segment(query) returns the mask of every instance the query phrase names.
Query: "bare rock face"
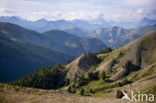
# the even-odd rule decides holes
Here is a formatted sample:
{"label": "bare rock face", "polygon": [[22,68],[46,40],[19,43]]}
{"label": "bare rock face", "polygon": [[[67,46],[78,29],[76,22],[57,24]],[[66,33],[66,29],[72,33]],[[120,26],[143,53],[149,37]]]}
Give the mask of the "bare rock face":
{"label": "bare rock face", "polygon": [[83,54],[82,53],[80,60],[79,58],[78,67],[80,67],[82,69],[91,69],[89,68],[99,63],[100,61],[99,57],[98,59],[97,56],[93,53],[88,52]]}
{"label": "bare rock face", "polygon": [[89,71],[91,68],[92,67],[99,63],[100,63],[100,59],[93,53],[88,52],[83,54],[65,67],[67,68],[65,69],[69,70],[67,74],[67,78],[71,80],[72,80],[75,78],[75,74],[78,78],[80,77]]}

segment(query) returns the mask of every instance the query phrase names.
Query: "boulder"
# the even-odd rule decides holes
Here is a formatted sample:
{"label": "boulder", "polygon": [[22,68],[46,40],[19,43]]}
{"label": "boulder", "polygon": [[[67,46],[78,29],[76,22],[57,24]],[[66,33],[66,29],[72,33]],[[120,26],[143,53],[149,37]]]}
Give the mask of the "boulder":
{"label": "boulder", "polygon": [[122,91],[121,90],[117,90],[116,93],[116,98],[120,98],[120,99],[124,96]]}

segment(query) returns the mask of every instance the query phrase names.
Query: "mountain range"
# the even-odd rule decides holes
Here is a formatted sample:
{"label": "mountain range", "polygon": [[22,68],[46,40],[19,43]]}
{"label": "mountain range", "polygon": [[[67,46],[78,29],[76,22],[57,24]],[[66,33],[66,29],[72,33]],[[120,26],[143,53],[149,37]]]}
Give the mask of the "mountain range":
{"label": "mountain range", "polygon": [[5,16],[1,16],[0,18],[0,22],[8,22],[19,25],[25,28],[37,31],[38,32],[45,32],[53,29],[60,30],[65,30],[75,28],[80,28],[82,32],[83,31],[86,32],[90,32],[100,28],[107,28],[115,26],[117,26],[128,29],[134,28],[138,28],[150,25],[152,25],[156,24],[156,20],[154,19],[150,19],[146,17],[139,21],[133,22],[134,21],[124,22],[108,21],[104,20],[103,18],[99,18],[91,20],[63,20],[49,21],[45,19],[42,19],[34,21],[30,21],[14,16],[9,17]]}
{"label": "mountain range", "polygon": [[[73,93],[79,94],[83,96],[101,97],[109,99],[116,98],[121,99],[122,97],[119,92],[125,90],[129,96],[132,90],[133,92],[140,91],[146,94],[149,93],[155,94],[156,92],[155,88],[156,84],[156,51],[155,53],[156,47],[156,31],[149,33],[142,37],[127,44],[122,47],[111,52],[107,53],[96,54],[88,52],[83,54],[71,62],[66,65],[58,65],[54,67],[44,68],[39,71],[37,71],[30,75],[25,76],[18,80],[10,83],[10,84],[23,86],[47,89],[59,89]],[[58,79],[54,80],[53,76],[54,77],[59,75]],[[56,83],[56,86],[52,85]]]}
{"label": "mountain range", "polygon": [[[0,65],[1,76],[0,81],[4,82],[14,80],[26,74],[32,73],[35,70],[42,67],[43,66],[53,66],[59,63],[66,63],[71,60],[83,53],[86,52],[90,51],[95,52],[106,48],[106,46],[99,40],[95,38],[83,38],[67,33],[63,31],[55,30],[47,31],[49,32],[40,33],[30,30],[26,29],[14,24],[4,22],[0,22],[0,48],[1,52],[0,56],[1,60]],[[16,73],[16,75],[13,74]]]}
{"label": "mountain range", "polygon": [[[156,100],[151,100],[156,96],[156,27],[155,20],[151,20],[146,18],[139,22],[116,22],[112,21],[108,22],[101,18],[93,20],[74,20],[70,21],[66,20],[48,21],[43,19],[33,22],[14,17],[0,17],[0,28],[0,83],[0,94],[0,103],[8,103],[12,102],[17,103],[21,103],[25,102],[32,103],[44,103],[42,102],[51,103],[51,102],[58,103],[88,103],[92,102],[97,103],[131,103],[135,97],[135,101],[148,102],[153,102]],[[131,102],[122,98],[125,93],[131,98]],[[149,99],[146,94],[153,97]],[[133,94],[137,96],[131,97]]]}
{"label": "mountain range", "polygon": [[147,26],[139,28],[130,29],[126,29],[116,26],[109,28],[101,28],[94,31],[88,33],[87,36],[87,37],[96,38],[100,39],[102,42],[108,46],[112,47],[113,48],[119,48],[119,47],[128,43],[131,41],[143,36],[148,33],[153,31],[156,30],[156,25],[149,25],[151,26]]}
{"label": "mountain range", "polygon": [[92,31],[90,30],[95,29],[99,26],[95,24],[91,24],[86,21],[82,20],[67,21],[65,20],[50,21],[43,19],[42,19],[35,21],[30,21],[22,19],[18,17],[13,16],[11,17],[7,17],[3,16],[1,17],[0,18],[0,22],[7,22],[19,25],[25,28],[37,31],[38,32],[45,32],[51,30],[63,30],[70,29],[76,27],[82,29],[80,30],[88,31]]}
{"label": "mountain range", "polygon": [[[118,48],[123,45],[124,45],[131,41],[136,39],[144,35],[149,32],[151,32],[156,29],[155,28],[156,20],[147,18],[143,18],[141,21],[135,22],[116,22],[112,21],[108,22],[106,21],[102,18],[100,18],[92,20],[70,20],[72,21],[64,20],[50,21],[43,19],[38,20],[33,22],[22,19],[14,16],[12,17],[2,17],[4,16],[0,17],[0,21],[8,22],[12,23],[17,24],[28,29],[30,29],[34,30],[38,32],[46,32],[52,30],[59,30],[64,31],[70,34],[81,37],[93,38],[97,38],[100,40],[105,44],[113,48]],[[132,27],[127,27],[127,26],[131,26]]]}
{"label": "mountain range", "polygon": [[[129,43],[120,48],[108,53],[103,53],[96,55],[92,53],[87,53],[83,54],[79,57],[69,64],[65,65],[68,71],[66,77],[66,78],[70,80],[71,82],[68,87],[71,91],[82,94],[82,95],[100,97],[104,97],[109,98],[115,96],[116,89],[117,90],[124,90],[130,95],[131,91],[135,91],[135,90],[144,92],[145,93],[151,93],[155,94],[156,92],[155,88],[156,84],[156,52],[155,53],[156,47],[156,31],[149,33],[144,36]],[[118,94],[116,94],[116,98],[120,98],[122,97],[118,97]]]}
{"label": "mountain range", "polygon": [[[131,29],[126,29],[116,26],[108,28],[103,28],[95,29],[94,31],[86,32],[82,30],[79,28],[73,26],[69,28],[68,29],[69,25],[64,31],[58,30],[51,30],[41,33],[31,30],[23,28],[24,27],[30,28],[32,27],[37,28],[40,26],[47,25],[55,24],[60,29],[59,25],[64,26],[62,25],[70,22],[64,20],[56,21],[51,21],[54,23],[49,23],[49,21],[43,19],[38,21],[32,22],[15,17],[0,17],[0,20],[3,21],[14,22],[15,24],[14,24],[2,22],[0,24],[0,30],[1,44],[1,48],[3,47],[1,55],[3,59],[2,60],[1,65],[3,69],[1,69],[2,71],[6,70],[6,73],[9,73],[6,68],[10,69],[15,66],[15,68],[20,72],[19,69],[22,68],[24,69],[20,71],[26,70],[28,67],[29,69],[27,72],[19,73],[15,78],[11,77],[11,75],[6,81],[10,80],[14,80],[26,74],[32,73],[34,70],[43,66],[49,65],[52,66],[57,64],[58,63],[67,63],[67,61],[70,61],[77,57],[81,54],[85,52],[94,52],[94,53],[101,50],[106,49],[106,48],[105,44],[110,47],[115,48],[119,48],[119,47],[128,43],[138,38],[143,36],[148,33],[153,31],[156,30],[156,25],[152,25],[139,28]],[[10,59],[7,57],[15,58],[16,56],[17,60],[13,61],[18,64],[18,62],[21,60],[22,56],[24,56],[29,58],[25,58],[25,63],[23,68],[22,65],[16,66],[18,65],[13,65],[12,59]],[[83,25],[84,21],[79,20],[72,21],[72,23],[74,23],[80,26],[81,27]],[[151,21],[146,18],[142,21],[148,21],[147,24],[153,21]],[[32,55],[36,55],[34,56],[26,56],[29,55],[26,51],[27,51]],[[9,51],[15,52],[9,56]],[[2,82],[4,78],[8,78],[3,75],[1,75],[3,79],[2,78]],[[23,27],[17,25],[16,24],[23,25]],[[17,56],[17,54],[20,54],[21,56]],[[21,51],[20,48],[24,48]],[[5,64],[10,64],[8,65],[3,65]],[[41,59],[38,58],[43,58],[43,60]],[[36,50],[38,51],[36,54]],[[76,23],[79,22],[78,24]],[[15,45],[10,45],[13,44]],[[48,54],[51,53],[50,55]],[[29,59],[32,58],[34,59]],[[32,64],[34,63],[35,65]]]}

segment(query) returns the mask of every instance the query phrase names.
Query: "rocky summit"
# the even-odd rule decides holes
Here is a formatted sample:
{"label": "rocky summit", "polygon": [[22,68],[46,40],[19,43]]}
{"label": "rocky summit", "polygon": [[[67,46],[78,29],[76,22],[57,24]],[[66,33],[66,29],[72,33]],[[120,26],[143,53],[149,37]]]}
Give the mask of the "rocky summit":
{"label": "rocky summit", "polygon": [[97,57],[94,53],[88,52],[83,54],[82,53],[80,60],[79,58],[78,67],[79,67],[83,69],[89,69],[93,66],[99,63],[100,61],[99,57],[98,59]]}

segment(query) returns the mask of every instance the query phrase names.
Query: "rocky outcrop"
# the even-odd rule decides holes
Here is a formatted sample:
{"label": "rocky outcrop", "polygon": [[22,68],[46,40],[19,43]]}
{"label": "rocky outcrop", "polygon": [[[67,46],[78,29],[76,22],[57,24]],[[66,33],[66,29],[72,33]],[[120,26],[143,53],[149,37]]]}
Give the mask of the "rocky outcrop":
{"label": "rocky outcrop", "polygon": [[83,54],[82,55],[66,66],[67,67],[65,68],[69,70],[67,74],[67,78],[71,80],[73,80],[75,77],[76,76],[79,78],[80,77],[90,70],[92,67],[99,63],[100,63],[100,59],[93,53],[88,52]]}
{"label": "rocky outcrop", "polygon": [[78,67],[79,67],[83,69],[91,69],[89,68],[99,63],[100,61],[99,57],[98,59],[97,56],[93,53],[88,52],[83,54],[82,53],[80,60],[79,58]]}

